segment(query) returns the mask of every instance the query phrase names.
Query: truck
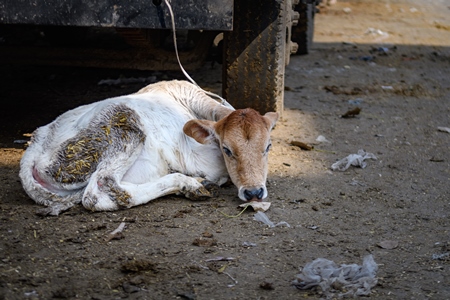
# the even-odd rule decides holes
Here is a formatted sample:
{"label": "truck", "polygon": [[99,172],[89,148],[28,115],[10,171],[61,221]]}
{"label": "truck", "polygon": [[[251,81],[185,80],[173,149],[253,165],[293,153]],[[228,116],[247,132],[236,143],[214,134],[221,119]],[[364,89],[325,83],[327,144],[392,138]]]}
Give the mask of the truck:
{"label": "truck", "polygon": [[188,70],[199,68],[208,56],[222,65],[222,96],[236,108],[251,107],[262,113],[283,110],[284,74],[291,54],[307,54],[312,44],[315,12],[320,0],[93,0],[89,1],[77,0],[0,0],[0,63],[10,63],[15,61],[28,64],[55,65],[150,70],[178,70],[179,66],[174,53],[173,31],[170,11],[172,7],[177,39],[177,47],[182,65]]}

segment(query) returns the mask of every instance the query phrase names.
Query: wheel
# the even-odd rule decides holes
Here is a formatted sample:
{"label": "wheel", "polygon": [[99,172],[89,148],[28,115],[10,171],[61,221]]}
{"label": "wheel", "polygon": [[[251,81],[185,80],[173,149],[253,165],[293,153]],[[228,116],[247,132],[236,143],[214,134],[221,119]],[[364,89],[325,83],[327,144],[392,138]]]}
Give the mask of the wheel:
{"label": "wheel", "polygon": [[290,33],[287,29],[287,21],[292,9],[290,0],[234,0],[233,31],[224,33],[223,53],[223,96],[236,108],[251,107],[262,113],[270,111],[277,111],[281,113],[283,109],[285,63],[286,59],[286,45],[290,38]]}
{"label": "wheel", "polygon": [[291,37],[292,41],[298,44],[298,49],[296,53],[297,55],[301,55],[308,54],[313,43],[314,25],[315,8],[315,3],[304,3],[301,0],[300,3],[296,5],[295,9],[300,15],[297,26],[292,27],[292,35]]}

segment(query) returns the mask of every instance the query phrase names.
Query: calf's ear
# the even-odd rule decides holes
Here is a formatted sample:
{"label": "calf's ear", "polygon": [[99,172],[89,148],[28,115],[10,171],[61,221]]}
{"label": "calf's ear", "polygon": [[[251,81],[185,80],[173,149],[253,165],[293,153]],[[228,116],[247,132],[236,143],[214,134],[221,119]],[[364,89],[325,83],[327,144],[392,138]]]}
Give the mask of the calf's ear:
{"label": "calf's ear", "polygon": [[207,120],[190,120],[185,124],[183,128],[183,132],[188,136],[194,139],[198,142],[202,144],[206,144],[210,143],[215,140],[215,135],[214,126],[215,122]]}
{"label": "calf's ear", "polygon": [[269,132],[275,125],[279,117],[279,114],[275,112],[268,112],[263,116],[266,121],[268,127]]}

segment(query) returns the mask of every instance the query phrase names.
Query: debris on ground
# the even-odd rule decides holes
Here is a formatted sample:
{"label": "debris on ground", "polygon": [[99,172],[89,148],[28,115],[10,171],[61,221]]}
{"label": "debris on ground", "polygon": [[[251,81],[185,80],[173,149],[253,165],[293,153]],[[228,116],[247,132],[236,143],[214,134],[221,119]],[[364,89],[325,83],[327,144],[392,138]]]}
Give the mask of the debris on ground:
{"label": "debris on ground", "polygon": [[246,208],[249,206],[253,208],[254,211],[260,211],[264,212],[268,210],[270,208],[271,204],[271,202],[265,202],[263,201],[259,202],[255,201],[252,201],[239,205],[239,207]]}
{"label": "debris on ground", "polygon": [[387,47],[377,47],[379,48],[374,48],[369,52],[372,53],[378,53],[376,54],[384,56],[388,55],[389,51],[389,48]]}
{"label": "debris on ground", "polygon": [[433,156],[433,157],[430,158],[430,161],[433,162],[442,162],[446,161],[442,158]]}
{"label": "debris on ground", "polygon": [[348,87],[339,87],[334,85],[332,86],[324,86],[324,89],[328,92],[330,92],[334,94],[335,95],[342,95],[340,94],[347,95],[359,95],[364,93],[364,92],[361,88],[357,87],[352,87],[354,88]]}
{"label": "debris on ground", "polygon": [[125,228],[126,224],[125,222],[122,222],[117,228],[108,235],[105,239],[106,242],[108,242],[112,240],[116,240],[123,239],[124,237],[122,232]]}
{"label": "debris on ground", "polygon": [[357,154],[351,154],[333,164],[332,163],[331,169],[334,171],[343,171],[347,170],[350,166],[360,167],[361,168],[365,168],[367,165],[365,161],[363,160],[370,159],[377,160],[377,158],[373,153],[365,152],[365,151],[361,149],[359,150],[358,150]]}
{"label": "debris on ground", "polygon": [[446,253],[437,254],[433,254],[432,256],[432,260],[446,260],[444,259],[450,258],[450,252],[446,252]]}
{"label": "debris on ground", "polygon": [[319,229],[319,226],[315,225],[311,225],[306,227],[308,229],[315,230]]}
{"label": "debris on ground", "polygon": [[394,249],[398,247],[398,241],[392,240],[385,240],[380,242],[376,245],[379,246],[380,248],[387,249]]}
{"label": "debris on ground", "polygon": [[351,60],[360,60],[368,62],[374,61],[373,60],[376,58],[373,56],[352,56],[348,58]]}
{"label": "debris on ground", "polygon": [[254,219],[258,221],[262,222],[270,227],[275,227],[284,225],[288,227],[292,227],[286,222],[284,221],[278,222],[280,223],[275,224],[271,221],[270,220],[264,212],[259,211],[254,215]]}
{"label": "debris on ground", "polygon": [[348,100],[348,104],[358,106],[362,104],[363,100],[362,98],[358,98],[354,99]]}
{"label": "debris on ground", "polygon": [[158,272],[158,265],[152,261],[145,259],[134,259],[132,260],[127,261],[121,265],[121,272],[128,273],[149,272],[154,273]]}
{"label": "debris on ground", "polygon": [[232,257],[216,257],[214,258],[213,258],[205,260],[205,262],[218,261],[232,261],[236,259]]}
{"label": "debris on ground", "polygon": [[352,12],[352,9],[348,7],[344,7],[343,10],[343,12],[348,14]]}
{"label": "debris on ground", "polygon": [[242,247],[250,248],[251,247],[256,247],[257,245],[256,243],[248,242],[243,242],[242,245]]}
{"label": "debris on ground", "polygon": [[274,290],[274,287],[272,282],[268,281],[264,281],[262,282],[261,282],[259,286],[261,289],[268,290]]}
{"label": "debris on ground", "polygon": [[376,28],[372,28],[370,27],[366,30],[365,34],[367,35],[378,36],[388,37],[389,35],[388,33]]}
{"label": "debris on ground", "polygon": [[217,245],[217,241],[216,239],[212,239],[208,238],[208,239],[201,238],[197,238],[191,243],[195,246],[204,247],[210,247],[215,246]]}
{"label": "debris on ground", "polygon": [[362,266],[355,264],[348,265],[342,264],[339,268],[333,261],[322,258],[319,258],[307,264],[303,267],[302,271],[292,283],[293,285],[302,290],[316,288],[320,288],[327,298],[327,299],[336,297],[340,298],[345,297],[366,296],[370,294],[372,289],[377,283],[376,274],[378,267],[374,260],[372,255],[368,255],[364,257]]}
{"label": "debris on ground", "polygon": [[438,131],[440,131],[450,133],[450,128],[448,127],[438,127],[438,129],[437,127]]}
{"label": "debris on ground", "polygon": [[344,118],[353,118],[361,112],[361,108],[357,107],[355,108],[350,110],[345,113],[340,117]]}
{"label": "debris on ground", "polygon": [[326,139],[323,135],[319,135],[316,139],[317,142],[321,142],[322,144],[322,142],[329,143],[330,141]]}
{"label": "debris on ground", "polygon": [[298,141],[294,140],[290,142],[291,145],[296,146],[303,150],[308,151],[310,151],[314,149],[314,147],[300,141]]}
{"label": "debris on ground", "polygon": [[226,272],[220,272],[228,276],[228,277],[235,283],[231,284],[226,285],[230,288],[231,288],[238,284],[238,281],[228,273]]}

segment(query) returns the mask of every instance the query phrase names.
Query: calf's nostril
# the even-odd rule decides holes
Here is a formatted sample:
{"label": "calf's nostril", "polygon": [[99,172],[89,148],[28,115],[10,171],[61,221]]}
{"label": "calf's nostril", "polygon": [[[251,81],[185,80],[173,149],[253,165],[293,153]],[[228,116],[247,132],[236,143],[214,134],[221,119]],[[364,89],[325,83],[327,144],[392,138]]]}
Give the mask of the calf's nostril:
{"label": "calf's nostril", "polygon": [[246,200],[250,201],[253,197],[253,195],[252,191],[248,190],[244,190],[244,195]]}
{"label": "calf's nostril", "polygon": [[257,194],[256,195],[259,200],[263,198],[264,193],[264,189],[262,188],[261,188],[257,190]]}
{"label": "calf's nostril", "polygon": [[248,189],[244,190],[244,195],[246,200],[249,201],[255,199],[253,198],[257,198],[259,200],[261,200],[263,198],[264,194],[264,189],[262,188],[258,188],[260,189],[254,188],[256,189]]}

